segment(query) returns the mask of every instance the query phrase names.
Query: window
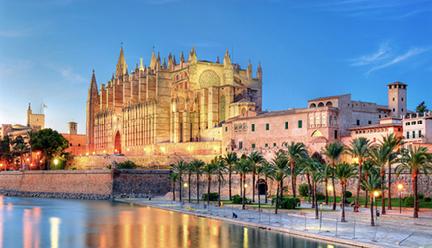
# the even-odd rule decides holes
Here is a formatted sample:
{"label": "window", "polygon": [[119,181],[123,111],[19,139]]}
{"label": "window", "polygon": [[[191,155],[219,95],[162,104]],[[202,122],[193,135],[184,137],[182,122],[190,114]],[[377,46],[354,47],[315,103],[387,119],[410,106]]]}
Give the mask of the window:
{"label": "window", "polygon": [[270,129],[270,124],[268,123],[267,122],[265,126],[267,131]]}
{"label": "window", "polygon": [[251,145],[252,149],[255,149],[256,147],[256,145],[254,143]]}
{"label": "window", "polygon": [[255,132],[255,124],[251,124],[251,131],[254,132]]}
{"label": "window", "polygon": [[267,142],[265,145],[266,149],[268,146]]}
{"label": "window", "polygon": [[372,121],[369,120],[368,123],[369,125],[372,124]]}
{"label": "window", "polygon": [[406,122],[406,124],[404,125],[409,126],[410,124],[410,122]]}
{"label": "window", "polygon": [[401,108],[401,112],[405,111],[404,110],[404,108]]}
{"label": "window", "polygon": [[408,131],[406,134],[406,138],[409,139],[410,137],[410,133]]}
{"label": "window", "polygon": [[416,123],[417,122],[413,121],[412,120],[411,125],[415,125]]}
{"label": "window", "polygon": [[239,149],[243,149],[243,142],[241,140],[239,143]]}
{"label": "window", "polygon": [[334,139],[337,139],[338,137],[338,130],[334,130]]}
{"label": "window", "polygon": [[225,127],[225,132],[228,132],[228,127]]}
{"label": "window", "polygon": [[381,118],[381,115],[379,115],[379,118]]}
{"label": "window", "polygon": [[418,132],[419,138],[422,138],[422,131],[420,129]]}
{"label": "window", "polygon": [[403,96],[401,99],[402,103],[404,100]]}
{"label": "window", "polygon": [[276,147],[277,146],[276,143],[273,143],[273,147]]}
{"label": "window", "polygon": [[285,122],[285,129],[288,129],[288,122]]}
{"label": "window", "polygon": [[422,121],[420,120],[416,123],[418,124],[422,124]]}
{"label": "window", "polygon": [[415,138],[415,131],[412,131],[412,138]]}
{"label": "window", "polygon": [[392,111],[395,112],[395,108],[393,108]]}
{"label": "window", "polygon": [[359,126],[360,126],[360,120],[356,120],[356,125]]}
{"label": "window", "polygon": [[302,128],[302,120],[299,120],[298,123],[298,128]]}
{"label": "window", "polygon": [[395,97],[393,97],[392,100],[395,101]]}

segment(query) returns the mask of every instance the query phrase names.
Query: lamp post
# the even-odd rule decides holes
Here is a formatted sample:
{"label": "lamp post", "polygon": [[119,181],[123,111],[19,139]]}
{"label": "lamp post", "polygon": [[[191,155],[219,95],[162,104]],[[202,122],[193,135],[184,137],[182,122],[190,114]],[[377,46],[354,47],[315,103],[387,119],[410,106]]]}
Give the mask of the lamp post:
{"label": "lamp post", "polygon": [[401,204],[401,195],[403,188],[403,184],[401,183],[400,182],[397,186],[397,187],[399,194],[399,207],[400,215],[402,211]]}
{"label": "lamp post", "polygon": [[376,189],[373,193],[373,197],[374,195],[373,199],[375,206],[375,212],[377,218],[378,216],[378,211],[376,199],[380,194],[381,193],[377,190]]}

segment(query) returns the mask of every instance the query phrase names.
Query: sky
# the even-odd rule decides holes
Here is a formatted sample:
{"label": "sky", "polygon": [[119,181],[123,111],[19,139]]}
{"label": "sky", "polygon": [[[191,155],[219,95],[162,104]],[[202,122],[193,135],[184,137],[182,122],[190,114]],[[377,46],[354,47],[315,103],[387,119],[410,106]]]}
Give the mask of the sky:
{"label": "sky", "polygon": [[192,47],[196,48],[198,59],[215,61],[217,56],[222,58],[225,50],[229,49],[233,61],[245,68],[250,60],[256,72],[256,65],[261,62],[263,69],[263,110],[278,110],[296,107],[306,107],[307,99],[324,96],[352,93],[352,99],[387,104],[386,84],[396,81],[408,83],[408,107],[413,110],[419,102],[424,101],[432,107],[432,1],[420,0],[330,0],[326,1],[262,0],[146,0],[114,1],[68,0],[24,0],[16,1],[0,0],[0,123],[25,123],[27,106],[30,101],[35,112],[40,112],[45,103],[46,126],[63,132],[67,131],[67,121],[77,121],[81,133],[85,132],[85,113],[87,93],[93,68],[99,85],[109,80],[114,72],[121,44],[124,48],[126,60],[130,69],[134,68],[141,56],[148,65],[152,49],[160,52],[162,57],[166,57],[170,51],[178,57],[182,50],[187,54]]}

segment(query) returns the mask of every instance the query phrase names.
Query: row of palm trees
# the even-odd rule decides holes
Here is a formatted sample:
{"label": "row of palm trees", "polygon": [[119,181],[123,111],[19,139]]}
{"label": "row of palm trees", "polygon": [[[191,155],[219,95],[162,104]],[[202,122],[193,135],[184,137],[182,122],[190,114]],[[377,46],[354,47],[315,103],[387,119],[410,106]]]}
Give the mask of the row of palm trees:
{"label": "row of palm trees", "polygon": [[[332,209],[336,210],[337,199],[336,194],[336,180],[339,184],[342,198],[341,210],[341,220],[345,222],[345,209],[347,185],[351,182],[357,182],[354,206],[354,211],[358,212],[360,204],[360,194],[363,189],[366,195],[365,207],[371,206],[371,224],[374,225],[373,214],[373,196],[379,191],[381,195],[381,213],[386,214],[385,200],[387,191],[388,204],[387,209],[391,209],[392,169],[396,164],[396,173],[410,172],[412,180],[412,190],[415,200],[413,217],[418,218],[419,203],[417,186],[419,173],[428,173],[432,168],[432,157],[425,147],[414,147],[402,148],[402,140],[391,134],[383,138],[379,144],[374,144],[369,140],[362,137],[354,139],[348,147],[338,142],[330,143],[319,153],[309,154],[306,145],[300,142],[293,142],[286,145],[286,149],[278,150],[272,160],[267,161],[260,152],[254,151],[248,155],[239,156],[233,152],[215,158],[209,164],[199,160],[194,160],[188,163],[182,160],[172,165],[173,197],[175,201],[175,183],[179,185],[179,198],[182,202],[183,179],[187,177],[188,200],[191,201],[191,177],[196,176],[196,201],[200,202],[200,188],[201,176],[205,175],[207,183],[207,204],[209,204],[212,179],[217,178],[218,188],[218,204],[221,205],[221,186],[227,175],[229,200],[233,197],[232,180],[233,174],[239,177],[239,194],[242,198],[242,207],[245,208],[246,198],[246,177],[250,174],[252,183],[252,202],[255,202],[256,190],[255,184],[261,177],[266,183],[270,179],[277,183],[275,213],[277,213],[284,189],[284,182],[287,178],[291,178],[291,193],[293,197],[297,197],[297,176],[305,175],[313,207],[318,218],[318,189],[321,184],[325,192],[325,204],[329,203],[330,193],[332,198]],[[342,162],[343,154],[348,154],[352,159],[352,163]],[[264,200],[267,204],[267,193]],[[262,203],[259,198],[258,204]]]}

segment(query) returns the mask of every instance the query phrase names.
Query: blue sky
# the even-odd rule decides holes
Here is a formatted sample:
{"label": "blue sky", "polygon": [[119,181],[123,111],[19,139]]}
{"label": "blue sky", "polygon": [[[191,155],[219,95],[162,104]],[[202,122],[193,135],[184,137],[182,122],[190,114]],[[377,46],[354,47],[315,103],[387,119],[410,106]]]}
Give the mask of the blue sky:
{"label": "blue sky", "polygon": [[411,110],[423,99],[432,107],[432,2],[423,0],[339,0],[317,1],[249,0],[213,1],[161,0],[103,1],[75,0],[30,0],[12,1],[0,0],[0,123],[23,123],[28,102],[32,102],[35,111],[40,111],[42,102],[46,104],[47,126],[66,132],[68,121],[77,121],[81,132],[85,131],[85,103],[92,69],[95,68],[98,84],[107,81],[114,72],[121,41],[124,45],[126,58],[130,68],[135,66],[141,56],[148,65],[153,45],[165,57],[170,51],[177,55],[182,51],[188,52],[192,46],[196,48],[199,59],[215,60],[217,56],[223,57],[225,49],[230,49],[233,61],[245,67],[250,59],[255,68],[260,61],[264,72],[264,109],[275,110],[306,106],[306,100],[314,97],[347,93],[352,93],[354,99],[386,104],[387,98],[385,84],[394,81],[402,81],[409,84],[408,102]]}

